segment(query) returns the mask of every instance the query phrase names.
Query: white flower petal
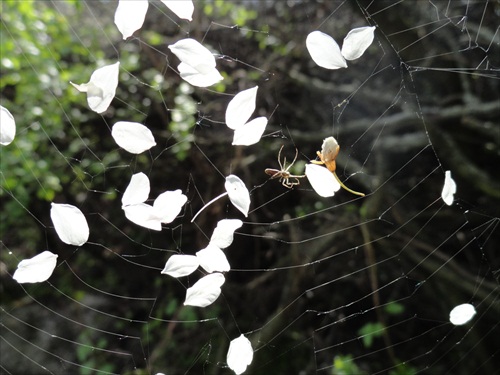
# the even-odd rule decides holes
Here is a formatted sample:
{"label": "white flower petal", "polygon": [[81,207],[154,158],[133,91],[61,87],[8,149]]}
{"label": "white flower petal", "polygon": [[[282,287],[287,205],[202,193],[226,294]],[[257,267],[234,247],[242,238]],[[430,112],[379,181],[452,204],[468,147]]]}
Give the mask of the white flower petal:
{"label": "white flower petal", "polygon": [[80,246],[87,242],[89,235],[89,228],[84,214],[75,206],[67,204],[60,204],[52,203],[50,213],[51,219],[54,225],[56,231],[59,237],[64,243],[77,246]]}
{"label": "white flower petal", "polygon": [[314,62],[321,67],[328,69],[346,68],[347,65],[338,45],[333,38],[326,34],[319,31],[313,31],[306,37],[306,46]]}
{"label": "white flower petal", "polygon": [[219,221],[216,228],[215,228],[210,240],[210,245],[214,245],[221,249],[226,248],[232,244],[235,230],[240,228],[243,224],[242,220],[236,219],[224,219]]}
{"label": "white flower petal", "polygon": [[181,78],[190,84],[197,87],[207,87],[212,85],[222,80],[223,77],[216,68],[211,68],[204,69],[205,73],[201,73],[197,70],[189,65],[184,63],[180,63],[178,68]]}
{"label": "white flower petal", "polygon": [[148,199],[150,191],[150,182],[148,177],[144,173],[140,172],[132,176],[130,182],[125,191],[122,198],[122,206],[133,205],[145,202]]}
{"label": "white flower petal", "polygon": [[161,273],[177,278],[187,276],[189,275],[197,269],[199,265],[199,260],[196,256],[190,255],[175,254],[170,257]]}
{"label": "white flower petal", "polygon": [[193,86],[204,87],[210,86],[222,80],[223,78],[216,68],[215,56],[205,47],[194,39],[187,38],[179,41],[167,47],[181,60],[181,64],[178,67],[181,77]]}
{"label": "white flower petal", "polygon": [[228,272],[230,269],[230,265],[228,261],[226,256],[222,250],[215,245],[209,244],[206,248],[201,250],[196,253],[196,257],[198,258],[200,266],[208,273],[219,272]]}
{"label": "white flower petal", "polygon": [[452,309],[449,316],[450,322],[455,325],[464,325],[472,319],[476,313],[474,306],[470,304],[461,304]]}
{"label": "white flower petal", "polygon": [[196,306],[201,307],[205,307],[213,303],[219,296],[221,291],[220,287],[224,284],[225,280],[224,276],[220,273],[213,273],[204,277],[199,280],[191,287],[187,289],[186,293],[186,297],[184,305]]}
{"label": "white flower petal", "polygon": [[0,117],[0,144],[5,146],[10,144],[14,140],[16,132],[16,127],[14,118],[8,109],[0,105],[1,112]]}
{"label": "white flower petal", "polygon": [[326,168],[322,166],[313,164],[307,164],[305,168],[305,173],[311,185],[318,195],[322,197],[329,197],[334,196],[335,192],[340,189],[340,185],[331,172]]}
{"label": "white flower petal", "polygon": [[451,174],[451,170],[450,172],[449,170],[445,172],[445,180],[441,195],[442,198],[444,202],[448,205],[452,205],[457,188],[455,181],[452,179]]}
{"label": "white flower petal", "polygon": [[156,145],[154,137],[151,131],[145,126],[139,123],[122,121],[114,124],[112,128],[112,136],[117,144],[122,148],[131,153],[135,154],[139,154],[147,150]]}
{"label": "white flower petal", "polygon": [[167,191],[159,195],[155,200],[153,204],[154,211],[154,215],[163,223],[167,224],[173,221],[179,214],[182,208],[187,201],[187,197],[179,189],[174,191]]}
{"label": "white flower petal", "polygon": [[360,57],[365,51],[372,43],[374,38],[374,33],[375,27],[374,26],[370,27],[363,27],[352,29],[347,35],[344,39],[342,48],[341,52],[345,59],[350,60],[354,60]]}
{"label": "white flower petal", "polygon": [[256,106],[256,98],[258,86],[242,91],[235,95],[228,104],[225,116],[226,124],[229,128],[234,130],[245,124],[248,120],[254,111]]}
{"label": "white flower petal", "polygon": [[194,10],[193,0],[161,0],[163,4],[167,6],[170,10],[180,18],[192,21],[192,17]]}
{"label": "white flower petal", "polygon": [[233,205],[239,210],[247,217],[250,204],[250,197],[249,192],[242,180],[238,177],[234,175],[230,175],[226,177],[225,188]]}
{"label": "white flower petal", "polygon": [[191,38],[186,38],[179,41],[167,47],[184,63],[195,69],[202,74],[206,74],[213,68],[215,68],[216,64],[213,54],[205,47],[197,41]]}
{"label": "white flower petal", "polygon": [[232,370],[238,375],[243,373],[251,363],[253,359],[253,349],[249,340],[242,334],[238,338],[234,339],[230,342],[229,349],[227,355],[227,361],[228,367]]}
{"label": "white flower petal", "polygon": [[247,146],[252,145],[259,142],[265,130],[268,121],[266,117],[258,117],[243,125],[239,127],[234,131],[234,135],[232,145],[238,145]]}
{"label": "white flower petal", "polygon": [[144,203],[138,203],[140,204],[130,205],[122,207],[125,213],[125,216],[132,222],[140,226],[157,231],[162,231],[161,222],[155,217],[154,212],[152,206]]}
{"label": "white flower petal", "polygon": [[118,29],[122,34],[124,40],[131,36],[134,32],[142,27],[148,8],[149,3],[148,0],[119,0],[118,6],[115,13],[114,22]]}
{"label": "white flower petal", "polygon": [[90,108],[97,113],[104,113],[108,108],[115,95],[118,83],[119,63],[118,61],[117,63],[105,66],[94,71],[90,79],[89,83],[78,85],[70,82],[75,88],[81,92],[87,92],[87,101]]}
{"label": "white flower petal", "polygon": [[19,283],[34,283],[46,281],[52,274],[55,268],[58,255],[54,254],[49,251],[45,251],[29,259],[22,260],[14,273],[13,278]]}

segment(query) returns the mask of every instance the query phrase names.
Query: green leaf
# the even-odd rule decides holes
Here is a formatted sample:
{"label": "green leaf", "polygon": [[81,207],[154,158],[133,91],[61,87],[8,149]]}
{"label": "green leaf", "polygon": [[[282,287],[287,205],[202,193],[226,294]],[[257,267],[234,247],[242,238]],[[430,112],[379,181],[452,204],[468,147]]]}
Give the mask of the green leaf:
{"label": "green leaf", "polygon": [[384,309],[388,314],[394,315],[398,315],[404,312],[404,307],[402,304],[395,302],[391,302],[385,306]]}
{"label": "green leaf", "polygon": [[372,345],[375,338],[382,336],[385,330],[385,326],[379,322],[373,323],[368,323],[363,326],[358,332],[358,333],[362,338],[363,343],[366,348],[370,348]]}

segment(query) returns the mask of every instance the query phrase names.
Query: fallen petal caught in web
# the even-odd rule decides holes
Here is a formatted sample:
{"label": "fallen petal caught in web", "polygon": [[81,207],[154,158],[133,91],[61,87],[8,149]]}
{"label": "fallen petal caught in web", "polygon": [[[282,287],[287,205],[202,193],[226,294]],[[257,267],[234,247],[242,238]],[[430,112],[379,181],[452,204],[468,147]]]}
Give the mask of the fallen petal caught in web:
{"label": "fallen petal caught in web", "polygon": [[19,283],[34,283],[46,281],[52,274],[55,268],[58,255],[54,254],[49,251],[45,251],[29,259],[22,260],[14,273],[13,278]]}
{"label": "fallen petal caught in web", "polygon": [[161,231],[162,227],[161,225],[161,221],[154,215],[154,211],[152,206],[145,203],[141,203],[137,204],[124,206],[122,208],[128,220],[140,226],[157,231]]}
{"label": "fallen petal caught in web", "polygon": [[122,148],[131,153],[135,154],[139,154],[147,150],[156,145],[154,137],[151,131],[145,126],[139,123],[122,121],[114,124],[112,128],[112,136],[117,144]]}
{"label": "fallen petal caught in web", "polygon": [[455,307],[451,311],[449,317],[451,323],[455,325],[464,325],[472,319],[476,313],[474,306],[466,303],[467,304],[462,304]]}
{"label": "fallen petal caught in web", "polygon": [[243,125],[235,129],[234,134],[232,145],[249,146],[259,142],[266,128],[268,121],[266,117],[258,117]]}
{"label": "fallen petal caught in web", "polygon": [[239,228],[243,225],[242,221],[238,219],[224,219],[219,221],[211,237],[210,242],[211,245],[214,245],[221,249],[224,249],[232,244],[234,235],[234,231]]}
{"label": "fallen petal caught in web", "polygon": [[230,342],[229,348],[226,360],[229,368],[239,375],[246,371],[247,368],[251,363],[253,359],[253,349],[250,341],[242,334],[238,338],[234,339]]}
{"label": "fallen petal caught in web", "polygon": [[65,243],[71,245],[80,246],[87,242],[89,235],[89,229],[87,221],[83,213],[76,207],[72,205],[52,203],[50,213],[51,218],[55,228],[56,232],[61,240]]}
{"label": "fallen petal caught in web", "polygon": [[201,307],[205,307],[213,303],[219,296],[221,292],[221,288],[220,287],[224,284],[225,280],[224,276],[220,273],[213,273],[203,277],[199,280],[191,287],[187,289],[185,298],[184,305],[196,306]]}
{"label": "fallen petal caught in web", "polygon": [[194,10],[194,6],[193,1],[189,0],[161,0],[163,4],[167,6],[170,10],[180,18],[185,19],[192,22],[192,17]]}
{"label": "fallen petal caught in web", "polygon": [[144,173],[140,172],[133,175],[122,197],[122,206],[134,205],[145,202],[148,199],[150,191],[150,182],[148,177]]}
{"label": "fallen petal caught in web", "polygon": [[306,37],[306,46],[314,62],[321,67],[328,69],[333,69],[346,68],[347,65],[338,45],[333,38],[326,34],[319,31],[313,31]]}
{"label": "fallen petal caught in web", "polygon": [[196,270],[199,266],[199,260],[196,256],[190,255],[179,254],[175,254],[170,257],[161,273],[177,278],[187,276]]}
{"label": "fallen petal caught in web", "polygon": [[455,182],[451,176],[451,171],[447,170],[449,171],[445,171],[445,180],[443,188],[441,194],[441,196],[443,200],[447,205],[451,206],[454,200],[454,194],[456,193],[457,187]]}
{"label": "fallen petal caught in web", "polygon": [[234,130],[244,125],[249,119],[252,114],[255,110],[256,106],[256,98],[258,86],[242,91],[235,95],[228,104],[225,115],[226,124],[229,128]]}
{"label": "fallen petal caught in web", "polygon": [[322,166],[313,164],[306,164],[305,173],[311,185],[318,195],[322,197],[329,197],[334,196],[335,192],[339,190],[341,186],[335,178],[333,174],[326,168]]}
{"label": "fallen petal caught in web", "polygon": [[350,60],[354,60],[362,56],[368,47],[372,44],[374,38],[374,34],[375,26],[371,27],[363,27],[352,29],[347,35],[344,39],[341,52],[345,59]]}
{"label": "fallen petal caught in web", "polygon": [[196,257],[199,259],[199,263],[202,268],[208,273],[217,272],[228,272],[230,269],[230,265],[228,261],[226,256],[222,250],[213,244],[209,244],[206,248],[201,250],[196,253]]}
{"label": "fallen petal caught in web", "polygon": [[180,63],[178,68],[181,78],[190,84],[197,87],[207,87],[215,84],[223,79],[223,77],[216,68],[207,67],[207,69],[204,69],[205,73],[201,73],[196,69],[185,63]]}
{"label": "fallen petal caught in web", "polygon": [[215,84],[224,78],[222,77],[216,68],[216,63],[214,55],[205,47],[202,44],[191,38],[185,38],[168,47],[181,61],[181,63],[178,67],[181,77],[189,83],[195,86],[202,87],[206,87]]}
{"label": "fallen petal caught in web", "polygon": [[87,93],[87,101],[90,108],[97,113],[104,113],[108,108],[115,95],[118,84],[119,68],[120,63],[116,62],[115,64],[108,65],[95,70],[92,74],[89,82],[85,84],[80,84],[80,85],[70,82],[78,91]]}
{"label": "fallen petal caught in web", "polygon": [[173,191],[167,191],[159,195],[155,200],[153,204],[154,212],[154,216],[161,222],[167,224],[173,221],[179,214],[182,208],[187,201],[187,196],[183,194],[180,189]]}
{"label": "fallen petal caught in web", "polygon": [[131,36],[134,32],[142,27],[148,8],[149,2],[144,0],[119,0],[117,9],[116,9],[114,17],[114,22],[118,29],[122,34],[124,40]]}
{"label": "fallen petal caught in web", "polygon": [[16,133],[16,128],[15,119],[7,108],[0,106],[1,113],[0,114],[0,144],[4,146],[8,145],[14,140]]}
{"label": "fallen petal caught in web", "polygon": [[205,74],[209,72],[210,68],[215,68],[216,64],[214,55],[205,47],[197,41],[191,38],[186,38],[178,41],[174,44],[167,47],[184,63],[197,70],[200,74]]}
{"label": "fallen petal caught in web", "polygon": [[203,206],[194,216],[191,221],[192,223],[196,218],[203,210],[216,201],[224,196],[228,195],[230,200],[235,207],[239,210],[247,217],[250,203],[250,196],[248,190],[241,179],[234,175],[230,175],[226,177],[225,186],[226,192],[221,194],[210,201]]}
{"label": "fallen petal caught in web", "polygon": [[226,177],[225,188],[233,205],[246,216],[248,216],[249,207],[250,205],[250,197],[249,192],[242,180],[238,177],[234,175],[230,175]]}

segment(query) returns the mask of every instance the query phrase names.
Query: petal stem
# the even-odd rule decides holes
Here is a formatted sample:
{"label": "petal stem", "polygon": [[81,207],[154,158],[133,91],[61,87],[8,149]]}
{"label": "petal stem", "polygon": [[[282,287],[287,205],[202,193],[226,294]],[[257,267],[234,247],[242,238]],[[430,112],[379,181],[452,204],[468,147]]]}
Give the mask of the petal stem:
{"label": "petal stem", "polygon": [[366,195],[363,193],[354,191],[349,188],[345,185],[344,184],[339,178],[335,172],[333,172],[333,174],[341,186],[343,188],[349,192],[355,195],[357,195],[363,197]]}
{"label": "petal stem", "polygon": [[192,219],[191,222],[195,222],[194,221],[196,218],[204,209],[217,200],[229,194],[226,192],[214,198],[202,207],[195,215]]}

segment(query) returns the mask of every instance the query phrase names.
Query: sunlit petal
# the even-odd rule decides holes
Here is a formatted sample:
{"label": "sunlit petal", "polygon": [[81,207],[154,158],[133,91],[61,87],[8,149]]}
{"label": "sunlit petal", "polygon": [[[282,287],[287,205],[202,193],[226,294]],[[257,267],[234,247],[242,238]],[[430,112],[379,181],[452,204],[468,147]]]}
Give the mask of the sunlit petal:
{"label": "sunlit petal", "polygon": [[211,68],[215,68],[216,65],[215,58],[211,52],[199,42],[191,38],[186,38],[176,42],[176,43],[167,47],[184,63],[195,69],[202,74],[207,74]]}
{"label": "sunlit petal", "polygon": [[230,175],[226,177],[225,188],[233,205],[239,210],[247,217],[250,204],[250,197],[249,192],[242,180],[238,177],[234,175]]}
{"label": "sunlit petal", "polygon": [[335,192],[340,189],[340,185],[331,172],[326,168],[322,166],[313,164],[306,164],[305,173],[311,185],[318,195],[322,197],[329,197],[334,196]]}
{"label": "sunlit petal", "polygon": [[224,219],[219,221],[216,228],[215,228],[210,240],[210,244],[216,246],[221,249],[224,249],[232,244],[234,235],[234,231],[242,226],[243,222],[238,219]]}
{"label": "sunlit petal", "polygon": [[122,198],[122,205],[125,206],[129,205],[133,205],[145,202],[148,198],[150,191],[150,182],[148,177],[144,173],[140,172],[133,175],[131,178],[130,182],[125,191]]}
{"label": "sunlit petal", "polygon": [[268,121],[266,117],[258,117],[243,125],[239,127],[234,131],[234,135],[232,145],[238,145],[247,146],[252,145],[259,142],[266,128]]}
{"label": "sunlit petal", "polygon": [[222,250],[215,245],[209,244],[206,248],[201,250],[196,253],[197,258],[199,259],[199,263],[202,268],[208,273],[217,272],[226,272],[230,270],[230,265],[228,261],[226,256]]}
{"label": "sunlit petal", "polygon": [[0,144],[5,146],[10,144],[14,140],[16,132],[16,127],[14,118],[8,109],[0,105],[1,112],[0,117]]}
{"label": "sunlit petal", "polygon": [[251,363],[253,359],[253,349],[249,340],[242,334],[237,338],[232,340],[230,343],[226,361],[227,361],[228,367],[232,370],[238,375],[243,373]]}
{"label": "sunlit petal", "polygon": [[445,203],[450,206],[453,203],[454,199],[454,194],[456,193],[457,187],[455,182],[452,178],[451,175],[451,171],[447,170],[449,171],[445,171],[445,180],[441,195],[442,198]]}
{"label": "sunlit petal", "polygon": [[216,68],[208,67],[204,69],[205,73],[201,73],[196,69],[185,63],[180,63],[178,68],[181,78],[190,84],[197,87],[207,87],[215,84],[223,79],[223,77]]}
{"label": "sunlit petal", "polygon": [[50,215],[56,231],[59,237],[64,243],[77,246],[80,246],[87,242],[89,235],[89,228],[84,214],[76,207],[72,205],[52,203],[50,213]]}
{"label": "sunlit petal", "polygon": [[187,197],[179,189],[174,191],[167,191],[159,195],[155,200],[153,204],[154,212],[155,217],[161,222],[167,224],[173,221],[179,214],[182,208],[187,201]]}
{"label": "sunlit petal", "polygon": [[245,124],[248,120],[254,111],[256,107],[256,98],[258,86],[242,91],[235,95],[228,104],[225,116],[226,124],[229,128],[234,130]]}
{"label": "sunlit petal", "polygon": [[464,325],[472,319],[476,313],[474,306],[466,303],[467,304],[462,304],[457,306],[451,310],[449,317],[451,323],[455,325]]}
{"label": "sunlit petal", "polygon": [[87,93],[87,99],[89,107],[94,111],[98,113],[104,113],[108,108],[115,95],[118,83],[119,69],[119,62],[114,64],[105,66],[94,71],[90,79],[89,83],[79,85],[70,82],[78,91]]}
{"label": "sunlit petal", "polygon": [[326,34],[319,31],[313,31],[306,37],[306,46],[314,62],[321,67],[328,69],[346,68],[347,65],[338,45],[333,38]]}
{"label": "sunlit petal", "polygon": [[115,12],[114,22],[118,29],[122,34],[124,40],[131,36],[134,32],[142,27],[148,8],[149,0],[119,0],[118,6]]}
{"label": "sunlit petal", "polygon": [[161,0],[163,4],[164,4],[175,14],[180,18],[192,21],[192,17],[194,10],[193,0]]}
{"label": "sunlit petal", "polygon": [[54,254],[49,251],[45,251],[29,259],[22,260],[14,273],[13,278],[19,283],[34,283],[46,281],[52,274],[55,268],[58,255]]}
{"label": "sunlit petal", "polygon": [[117,144],[122,148],[131,153],[135,154],[139,154],[147,150],[156,145],[154,137],[151,131],[145,126],[139,123],[122,121],[113,125],[112,130],[112,136]]}
{"label": "sunlit petal", "polygon": [[191,255],[175,254],[170,257],[161,273],[177,278],[187,276],[189,275],[197,269],[199,265],[199,259],[195,256]]}
{"label": "sunlit petal", "polygon": [[371,27],[363,27],[352,29],[347,35],[344,39],[341,52],[345,59],[350,60],[354,60],[360,57],[365,51],[372,43],[374,38],[374,34],[375,26]]}
{"label": "sunlit petal", "polygon": [[191,287],[187,289],[186,293],[186,297],[184,305],[196,306],[201,307],[205,307],[213,303],[219,296],[221,291],[220,287],[224,284],[225,280],[224,276],[220,273],[213,273],[204,277],[199,280]]}
{"label": "sunlit petal", "polygon": [[132,222],[140,226],[157,231],[162,231],[161,222],[154,216],[153,206],[143,203],[138,204],[130,205],[122,207],[125,213],[125,216]]}

